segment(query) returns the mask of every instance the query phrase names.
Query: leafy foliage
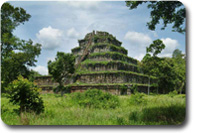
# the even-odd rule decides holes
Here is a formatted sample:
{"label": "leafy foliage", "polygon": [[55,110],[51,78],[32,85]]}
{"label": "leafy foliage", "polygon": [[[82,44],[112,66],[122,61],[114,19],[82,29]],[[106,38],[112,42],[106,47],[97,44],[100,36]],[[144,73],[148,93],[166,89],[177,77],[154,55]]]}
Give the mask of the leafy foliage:
{"label": "leafy foliage", "polygon": [[163,20],[163,27],[160,29],[164,30],[167,26],[169,24],[173,24],[173,31],[179,32],[180,33],[184,33],[185,31],[185,22],[186,12],[184,7],[182,3],[178,1],[126,1],[126,5],[131,9],[135,9],[136,8],[140,5],[144,3],[148,3],[147,7],[150,9],[152,9],[150,15],[151,13],[151,21],[147,23],[148,28],[151,30],[155,30],[155,26],[160,23],[160,20]]}
{"label": "leafy foliage", "polygon": [[38,114],[44,111],[44,107],[42,98],[40,97],[39,96],[39,88],[36,86],[31,82],[26,79],[24,79],[21,75],[20,77],[19,75],[18,80],[15,80],[11,83],[9,85],[7,89],[9,95],[8,96],[10,100],[10,102],[14,104],[15,105],[19,105],[20,107],[19,111],[21,112],[19,113],[33,111],[37,113]]}
{"label": "leafy foliage", "polygon": [[165,47],[165,46],[162,41],[163,40],[157,39],[158,40],[154,40],[152,44],[151,43],[149,47],[147,47],[147,50],[146,50],[148,54],[149,52],[153,54],[154,57],[158,55],[160,52],[161,54],[161,52]]}
{"label": "leafy foliage", "polygon": [[141,66],[142,71],[146,74],[154,76],[158,78],[158,82],[159,92],[162,93],[167,93],[171,91],[176,90],[180,92],[181,93],[184,89],[186,80],[185,79],[185,71],[186,73],[185,64],[185,59],[181,57],[182,58],[160,58],[156,56],[152,56],[149,54],[145,54],[147,55],[143,58]]}
{"label": "leafy foliage", "polygon": [[80,47],[76,47],[72,49],[72,52],[76,52],[82,49]]}
{"label": "leafy foliage", "polygon": [[186,82],[186,59],[184,54],[181,54],[183,53],[179,50],[178,49],[174,50],[172,57],[173,60],[175,64],[174,65],[174,69],[175,69],[177,74],[176,75],[176,85],[177,91],[181,92],[180,93],[184,92],[185,94]]}
{"label": "leafy foliage", "polygon": [[120,87],[120,94],[123,95],[127,95],[127,86],[125,84],[121,84],[123,85],[120,85],[119,89]]}
{"label": "leafy foliage", "polygon": [[1,11],[1,54],[2,82],[3,81],[2,87],[3,89],[11,82],[16,79],[20,75],[21,75],[27,78],[29,77],[31,73],[28,68],[28,67],[33,66],[35,66],[35,62],[38,60],[34,59],[40,54],[41,48],[41,44],[37,44],[33,45],[33,42],[30,40],[27,41],[19,39],[19,38],[13,35],[13,31],[21,24],[24,24],[24,22],[28,21],[31,16],[28,14],[26,12],[23,8],[15,7],[14,7],[8,3],[4,3],[2,6]]}
{"label": "leafy foliage", "polygon": [[143,121],[146,121],[148,123],[156,122],[160,122],[162,125],[168,123],[169,125],[176,124],[178,122],[183,122],[185,118],[186,112],[185,106],[181,105],[177,105],[173,104],[171,105],[159,106],[155,107],[145,108],[142,110],[142,114],[140,119]]}
{"label": "leafy foliage", "polygon": [[82,93],[78,92],[72,93],[71,95],[73,102],[79,104],[80,106],[92,108],[102,108],[106,109],[113,108],[113,109],[119,106],[119,101],[118,97],[109,93],[104,93],[103,91],[96,89],[90,89]]}
{"label": "leafy foliage", "polygon": [[145,94],[143,93],[135,92],[135,93],[131,95],[130,99],[129,104],[138,105],[144,104],[143,105],[147,104],[147,100],[143,97],[145,97]]}
{"label": "leafy foliage", "polygon": [[75,70],[74,65],[75,61],[75,57],[71,54],[62,52],[57,52],[57,54],[54,62],[50,61],[48,63],[48,68],[49,72],[52,76],[55,81],[59,83],[59,91],[61,91],[61,95],[64,88],[64,84],[65,80],[71,76],[74,72]]}
{"label": "leafy foliage", "polygon": [[169,91],[169,96],[173,97],[177,95],[179,93],[175,90],[170,92]]}

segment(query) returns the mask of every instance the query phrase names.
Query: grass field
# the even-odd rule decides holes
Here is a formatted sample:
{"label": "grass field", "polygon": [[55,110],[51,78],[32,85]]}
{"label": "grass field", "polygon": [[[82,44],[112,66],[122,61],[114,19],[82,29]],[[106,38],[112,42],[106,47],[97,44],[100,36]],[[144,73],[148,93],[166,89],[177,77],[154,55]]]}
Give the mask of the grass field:
{"label": "grass field", "polygon": [[99,108],[101,109],[93,108],[83,107],[78,104],[74,104],[71,100],[71,94],[67,94],[62,97],[57,94],[42,94],[43,100],[44,100],[45,110],[44,112],[38,115],[31,113],[23,113],[19,116],[16,110],[18,107],[11,104],[7,98],[3,96],[1,98],[1,117],[4,122],[9,125],[175,125],[180,124],[184,121],[186,112],[186,102],[184,94],[180,95],[145,95],[141,98],[135,99],[137,97],[129,96],[119,96],[119,106],[114,109],[107,109]]}

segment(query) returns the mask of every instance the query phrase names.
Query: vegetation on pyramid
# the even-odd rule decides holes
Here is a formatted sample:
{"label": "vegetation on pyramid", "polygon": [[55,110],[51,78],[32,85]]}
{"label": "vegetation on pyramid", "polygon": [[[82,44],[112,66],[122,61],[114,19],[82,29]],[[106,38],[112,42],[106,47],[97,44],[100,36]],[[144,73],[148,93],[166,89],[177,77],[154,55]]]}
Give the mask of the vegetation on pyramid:
{"label": "vegetation on pyramid", "polygon": [[[137,60],[133,58],[128,56],[128,50],[121,46],[123,44],[112,35],[107,32],[95,31],[86,35],[84,39],[78,40],[79,46],[72,49],[72,53],[77,58],[75,59],[76,71],[74,78],[74,83],[69,86],[75,91],[78,89],[80,91],[88,88],[80,87],[81,86],[86,86],[90,88],[94,86],[100,89],[105,89],[106,84],[108,86],[112,86],[111,90],[116,92],[117,89],[119,89],[119,86],[125,85],[130,86],[136,85],[140,86],[139,91],[141,87],[143,87],[143,91],[147,92],[147,88],[152,85],[156,83],[156,78],[152,76],[143,74],[139,72],[138,66],[137,64]],[[99,87],[103,85],[104,87]]]}

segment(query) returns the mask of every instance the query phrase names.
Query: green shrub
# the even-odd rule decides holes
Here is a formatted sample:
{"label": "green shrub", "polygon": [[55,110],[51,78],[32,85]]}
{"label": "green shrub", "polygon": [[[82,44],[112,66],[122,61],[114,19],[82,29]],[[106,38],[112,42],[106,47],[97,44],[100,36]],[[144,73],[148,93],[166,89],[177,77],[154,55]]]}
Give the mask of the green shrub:
{"label": "green shrub", "polygon": [[185,118],[186,110],[185,106],[183,105],[172,105],[168,106],[154,107],[152,107],[144,108],[142,111],[141,120],[147,122],[151,123],[154,122],[159,122],[161,124],[179,124],[183,122]]}
{"label": "green shrub", "polygon": [[133,94],[138,93],[138,88],[137,84],[133,84],[131,88],[130,87],[131,90],[132,95]]}
{"label": "green shrub", "polygon": [[171,92],[169,92],[169,96],[173,97],[177,95],[179,93],[175,90]]}
{"label": "green shrub", "polygon": [[96,89],[90,89],[82,93],[78,92],[72,93],[71,96],[73,102],[79,104],[80,106],[92,108],[105,108],[103,109],[113,108],[113,109],[119,106],[119,101],[118,97],[109,93],[106,93],[100,90]]}
{"label": "green shrub", "polygon": [[117,117],[117,125],[128,125],[128,122],[125,118],[121,117]]}
{"label": "green shrub", "polygon": [[19,109],[20,113],[24,112],[28,112],[33,111],[38,114],[44,111],[44,107],[42,98],[40,97],[39,96],[39,88],[33,84],[33,83],[26,79],[24,79],[21,75],[20,77],[19,75],[18,80],[15,80],[11,83],[9,85],[6,89],[8,93],[8,98],[11,100],[9,101],[15,105],[19,105],[20,107]]}
{"label": "green shrub", "polygon": [[72,52],[80,51],[81,48],[80,47],[76,47],[72,49]]}
{"label": "green shrub", "polygon": [[62,95],[65,93],[71,93],[71,85],[63,86],[57,85],[59,86],[54,87],[53,90],[54,93],[60,93],[58,92],[64,93]]}
{"label": "green shrub", "polygon": [[131,104],[138,105],[143,104],[147,104],[147,100],[144,98],[145,94],[143,93],[136,92],[136,93],[131,95],[129,103]]}
{"label": "green shrub", "polygon": [[127,86],[123,84],[121,85],[120,86],[120,94],[123,95],[127,95]]}
{"label": "green shrub", "polygon": [[134,112],[131,112],[129,116],[129,120],[131,120],[138,121],[139,117],[139,113],[136,111],[132,111]]}

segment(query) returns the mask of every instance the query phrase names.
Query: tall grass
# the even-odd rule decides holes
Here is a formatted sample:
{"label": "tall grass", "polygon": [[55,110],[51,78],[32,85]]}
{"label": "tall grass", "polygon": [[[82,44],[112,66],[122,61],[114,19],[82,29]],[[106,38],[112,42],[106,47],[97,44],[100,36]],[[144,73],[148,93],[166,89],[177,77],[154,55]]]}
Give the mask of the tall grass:
{"label": "tall grass", "polygon": [[[116,96],[119,101],[118,105],[114,108],[105,108],[102,106],[99,108],[84,106],[77,104],[73,101],[73,97],[74,93],[70,94],[67,94],[62,97],[56,94],[43,94],[42,96],[44,101],[45,111],[39,115],[30,112],[24,113],[20,115],[15,111],[18,107],[13,105],[9,103],[9,100],[5,97],[1,97],[1,110],[2,114],[1,115],[2,119],[6,124],[11,125],[169,125],[180,124],[184,121],[185,115],[185,95],[176,95],[172,97],[169,95],[146,95],[142,94],[141,101],[143,102],[136,103],[132,102],[134,96]],[[96,104],[101,104],[100,102]]]}
{"label": "tall grass", "polygon": [[100,90],[96,89],[90,89],[82,93],[78,92],[74,92],[76,93],[71,94],[71,99],[74,104],[79,104],[80,106],[92,108],[96,108],[100,109],[102,108],[106,109],[113,108],[113,109],[119,106],[119,98],[116,96],[106,92],[106,93]]}

